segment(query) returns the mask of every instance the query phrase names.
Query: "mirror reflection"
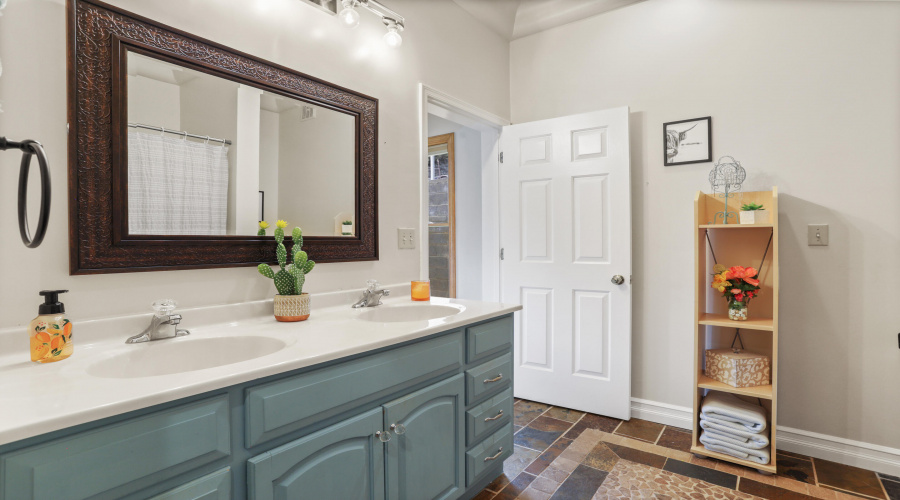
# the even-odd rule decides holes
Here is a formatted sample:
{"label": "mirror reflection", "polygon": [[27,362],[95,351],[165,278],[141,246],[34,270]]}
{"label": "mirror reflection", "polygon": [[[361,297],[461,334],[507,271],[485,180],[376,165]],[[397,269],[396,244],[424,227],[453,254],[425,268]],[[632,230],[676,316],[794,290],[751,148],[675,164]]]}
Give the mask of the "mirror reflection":
{"label": "mirror reflection", "polygon": [[256,235],[262,219],[272,226],[277,219],[284,219],[310,236],[355,236],[356,145],[354,116],[129,51],[127,59],[128,173],[128,228],[132,235]]}

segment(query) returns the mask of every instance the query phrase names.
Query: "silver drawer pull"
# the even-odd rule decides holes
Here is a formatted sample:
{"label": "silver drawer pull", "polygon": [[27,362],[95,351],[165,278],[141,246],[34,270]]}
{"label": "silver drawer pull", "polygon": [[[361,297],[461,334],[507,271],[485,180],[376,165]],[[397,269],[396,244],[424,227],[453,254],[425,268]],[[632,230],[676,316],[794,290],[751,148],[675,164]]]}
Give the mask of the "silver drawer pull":
{"label": "silver drawer pull", "polygon": [[493,421],[498,419],[502,417],[503,415],[503,410],[501,409],[497,415],[493,417],[489,417],[484,419],[485,422]]}
{"label": "silver drawer pull", "polygon": [[503,451],[503,447],[500,447],[498,451],[495,455],[488,457],[484,458],[484,462],[486,462],[491,461],[496,459],[501,455]]}
{"label": "silver drawer pull", "polygon": [[491,383],[495,382],[500,381],[503,377],[502,373],[499,373],[495,378],[489,379],[485,379],[483,383],[488,384],[486,383]]}

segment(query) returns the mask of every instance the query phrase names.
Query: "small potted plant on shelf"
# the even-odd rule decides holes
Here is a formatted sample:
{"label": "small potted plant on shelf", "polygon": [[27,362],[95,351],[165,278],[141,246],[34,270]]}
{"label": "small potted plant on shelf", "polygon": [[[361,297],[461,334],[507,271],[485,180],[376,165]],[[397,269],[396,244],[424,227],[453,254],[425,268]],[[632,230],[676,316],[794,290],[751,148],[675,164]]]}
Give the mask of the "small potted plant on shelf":
{"label": "small potted plant on shelf", "polygon": [[342,222],[342,235],[351,235],[353,234],[353,230],[352,221],[348,220]]}
{"label": "small potted plant on shelf", "polygon": [[736,266],[729,268],[717,264],[714,268],[714,276],[711,287],[721,292],[728,303],[728,313],[729,319],[737,321],[746,321],[748,317],[748,305],[751,299],[757,297],[760,289],[758,275],[756,268]]}
{"label": "small potted plant on shelf", "polygon": [[764,224],[769,222],[769,211],[765,209],[762,205],[754,203],[742,204],[740,215],[740,224]]}
{"label": "small potted plant on shelf", "polygon": [[[287,264],[287,251],[284,244],[284,229],[288,225],[284,220],[278,220],[276,224],[275,237],[277,243],[276,255],[280,270],[276,273],[270,265],[263,263],[258,266],[259,273],[268,278],[273,279],[278,292],[274,299],[274,314],[277,321],[290,322],[307,320],[310,314],[310,295],[302,292],[307,274],[314,268],[315,262],[309,260],[306,252],[301,249],[303,244],[302,230],[296,226],[292,232],[293,248],[292,263]],[[269,225],[261,221],[259,235],[265,235],[265,230]]]}

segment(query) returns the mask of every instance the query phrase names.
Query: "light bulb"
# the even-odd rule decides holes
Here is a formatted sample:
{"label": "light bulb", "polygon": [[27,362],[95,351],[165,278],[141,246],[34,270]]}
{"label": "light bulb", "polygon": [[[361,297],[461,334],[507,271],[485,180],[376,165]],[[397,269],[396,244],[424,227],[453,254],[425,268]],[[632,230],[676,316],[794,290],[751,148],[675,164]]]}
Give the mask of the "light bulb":
{"label": "light bulb", "polygon": [[383,37],[384,40],[387,45],[393,48],[399,47],[402,43],[402,38],[397,29],[392,27],[388,31]]}
{"label": "light bulb", "polygon": [[339,14],[338,14],[343,23],[349,28],[354,28],[358,26],[360,22],[360,17],[358,12],[353,8],[348,6],[341,10]]}

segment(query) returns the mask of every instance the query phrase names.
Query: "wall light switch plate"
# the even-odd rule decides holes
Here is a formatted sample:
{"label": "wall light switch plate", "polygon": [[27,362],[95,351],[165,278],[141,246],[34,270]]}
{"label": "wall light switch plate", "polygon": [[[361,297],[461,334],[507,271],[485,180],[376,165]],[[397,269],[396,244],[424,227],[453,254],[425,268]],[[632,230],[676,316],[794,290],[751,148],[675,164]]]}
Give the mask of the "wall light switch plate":
{"label": "wall light switch plate", "polygon": [[415,249],[415,229],[409,228],[398,228],[398,249]]}
{"label": "wall light switch plate", "polygon": [[827,246],[829,243],[829,226],[826,224],[810,224],[808,227],[808,246]]}

